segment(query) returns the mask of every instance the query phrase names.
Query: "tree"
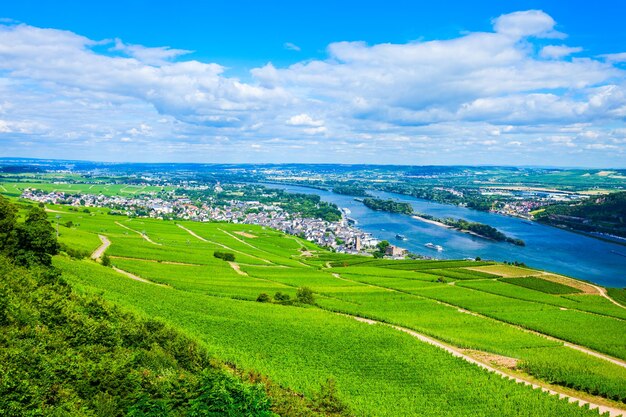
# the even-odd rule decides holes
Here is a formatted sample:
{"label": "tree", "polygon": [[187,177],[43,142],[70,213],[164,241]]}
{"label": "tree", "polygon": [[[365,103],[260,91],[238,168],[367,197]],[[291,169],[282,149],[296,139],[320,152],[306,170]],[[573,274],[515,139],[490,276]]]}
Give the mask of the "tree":
{"label": "tree", "polygon": [[378,251],[384,253],[386,250],[389,245],[390,247],[390,243],[388,241],[384,240],[377,244]]}
{"label": "tree", "polygon": [[290,301],[290,297],[288,294],[284,294],[280,292],[276,292],[275,296],[274,294],[274,300],[275,298],[276,302],[282,303],[286,303]]}
{"label": "tree", "polygon": [[270,296],[266,293],[260,293],[256,300],[258,302],[263,302],[265,303],[270,302],[272,301]]}
{"label": "tree", "polygon": [[28,214],[26,220],[23,224],[18,224],[15,228],[17,239],[17,244],[12,251],[12,255],[19,264],[24,265],[29,265],[36,263],[46,265],[51,265],[51,256],[57,254],[60,248],[55,235],[54,229],[47,219],[47,215],[44,210],[38,207],[32,207]]}
{"label": "tree", "polygon": [[314,297],[313,292],[310,288],[306,287],[300,287],[302,288],[298,288],[296,297],[298,302],[302,303],[303,304],[315,304],[315,300]]}
{"label": "tree", "polygon": [[9,248],[15,244],[14,230],[16,225],[16,216],[17,210],[13,204],[9,200],[2,196],[0,196],[0,252],[7,252]]}

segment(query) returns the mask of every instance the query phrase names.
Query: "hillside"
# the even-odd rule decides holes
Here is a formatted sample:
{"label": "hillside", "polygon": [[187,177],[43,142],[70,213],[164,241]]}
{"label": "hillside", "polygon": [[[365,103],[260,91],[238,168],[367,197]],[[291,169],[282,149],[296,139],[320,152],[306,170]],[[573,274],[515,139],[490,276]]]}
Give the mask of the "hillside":
{"label": "hillside", "polygon": [[[0,263],[0,416],[209,416],[252,416],[267,417],[281,415],[301,416],[340,415],[343,407],[326,388],[315,401],[308,401],[256,375],[242,373],[211,356],[205,347],[161,320],[143,317],[116,306],[98,296],[78,295],[56,269],[49,267],[46,256],[56,253],[55,245],[49,245],[42,251],[24,238],[26,225],[41,217],[42,210],[34,208],[28,213],[26,223],[17,222],[15,207],[0,196],[0,223],[3,233]],[[36,225],[42,240],[55,242],[51,226],[45,220]],[[14,247],[7,245],[12,241],[16,243]]]}
{"label": "hillside", "polygon": [[[439,415],[446,410],[455,415],[519,415],[522,409],[528,415],[591,415],[595,414],[507,381],[398,330],[384,325],[372,326],[345,315],[390,323],[439,341],[459,353],[511,376],[521,376],[601,405],[618,408],[626,397],[623,337],[626,332],[626,310],[603,297],[596,287],[557,275],[489,262],[455,261],[393,261],[333,254],[298,238],[257,226],[222,223],[171,222],[106,215],[106,209],[86,214],[55,205],[53,215],[74,225],[60,228],[60,242],[88,253],[100,246],[99,234],[112,242],[106,251],[114,270],[90,261],[57,256],[53,262],[67,280],[82,292],[99,294],[108,300],[163,320],[192,334],[218,358],[314,399],[330,377],[339,395],[355,415],[410,416],[417,410],[424,415]],[[312,306],[281,302],[287,296],[294,300],[300,287],[310,287],[316,300]],[[215,251],[234,254],[232,263],[212,256]],[[593,351],[593,355],[566,345],[565,341]],[[263,292],[274,302],[256,302]],[[525,332],[524,327],[547,335],[551,338]],[[503,407],[500,398],[515,398]],[[467,380],[480,389],[466,389]]]}
{"label": "hillside", "polygon": [[544,207],[544,210],[538,212],[534,215],[538,221],[555,226],[564,227],[580,231],[603,233],[626,237],[626,192],[618,192],[599,197],[593,197],[586,201],[575,204],[557,204]]}

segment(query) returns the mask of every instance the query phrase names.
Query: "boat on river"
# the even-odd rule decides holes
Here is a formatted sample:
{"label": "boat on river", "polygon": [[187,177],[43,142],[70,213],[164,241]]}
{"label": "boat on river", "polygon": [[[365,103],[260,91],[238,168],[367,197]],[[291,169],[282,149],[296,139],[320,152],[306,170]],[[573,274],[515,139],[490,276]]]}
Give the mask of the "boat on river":
{"label": "boat on river", "polygon": [[430,242],[424,245],[425,247],[439,251],[443,251],[443,247],[441,245],[437,245]]}

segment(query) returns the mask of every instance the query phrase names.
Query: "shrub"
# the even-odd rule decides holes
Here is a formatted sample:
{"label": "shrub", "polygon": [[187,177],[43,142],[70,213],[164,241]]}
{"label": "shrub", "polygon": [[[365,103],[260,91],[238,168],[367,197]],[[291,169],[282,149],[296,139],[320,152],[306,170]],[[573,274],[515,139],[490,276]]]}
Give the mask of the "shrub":
{"label": "shrub", "polygon": [[235,260],[235,256],[234,254],[229,252],[225,252],[215,251],[214,253],[214,257],[221,259],[225,261],[234,262]]}
{"label": "shrub", "polygon": [[271,302],[272,300],[270,296],[266,293],[260,293],[256,300],[258,302]]}
{"label": "shrub", "polygon": [[110,257],[106,254],[104,254],[102,258],[102,265],[107,267],[111,266],[111,262]]}
{"label": "shrub", "polygon": [[279,303],[289,303],[290,301],[290,297],[288,294],[284,294],[280,292],[277,292],[274,296],[274,300]]}
{"label": "shrub", "polygon": [[300,287],[302,288],[298,288],[296,297],[298,302],[304,304],[315,304],[315,300],[314,297],[313,292],[310,288],[306,287]]}
{"label": "shrub", "polygon": [[321,387],[320,392],[315,395],[313,399],[315,405],[318,411],[324,413],[331,413],[341,415],[349,415],[349,411],[347,405],[342,402],[339,398],[335,380],[330,377]]}

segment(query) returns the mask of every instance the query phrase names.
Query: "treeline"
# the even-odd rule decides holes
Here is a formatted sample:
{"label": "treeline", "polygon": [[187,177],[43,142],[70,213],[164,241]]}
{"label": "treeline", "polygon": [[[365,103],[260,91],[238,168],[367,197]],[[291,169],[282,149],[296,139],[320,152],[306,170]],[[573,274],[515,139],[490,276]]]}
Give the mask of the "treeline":
{"label": "treeline", "polygon": [[384,200],[376,198],[365,198],[362,203],[369,208],[379,211],[384,211],[394,213],[407,214],[409,215],[413,213],[413,207],[408,203],[403,202],[399,202],[392,200]]}
{"label": "treeline", "polygon": [[[245,373],[229,367],[211,357],[206,349],[176,330],[157,320],[140,318],[97,297],[77,294],[50,263],[50,257],[58,251],[54,230],[38,208],[31,209],[23,223],[18,221],[15,206],[0,196],[0,225],[2,232],[0,262],[0,416],[17,416],[198,417],[203,416],[252,417],[303,416],[349,416],[347,409],[338,398],[332,380],[322,386],[319,393],[308,399],[289,391],[254,373]],[[35,232],[40,232],[42,241],[54,243],[43,245],[33,241]]]}
{"label": "treeline", "polygon": [[370,196],[366,189],[362,187],[353,185],[337,185],[332,190],[334,193],[358,197],[368,197]]}
{"label": "treeline", "polygon": [[392,183],[381,186],[381,190],[410,196],[423,199],[445,204],[462,205],[475,210],[484,211],[489,211],[495,201],[493,197],[481,195],[478,189],[463,187],[461,195],[453,193],[443,189],[439,189],[432,186],[425,187],[402,183]]}
{"label": "treeline", "polygon": [[573,204],[571,203],[555,204],[543,207],[544,210],[536,214],[535,217],[540,222],[557,226],[565,226],[579,231],[603,233],[626,237],[626,192],[618,192],[604,196],[591,198],[583,202]]}

